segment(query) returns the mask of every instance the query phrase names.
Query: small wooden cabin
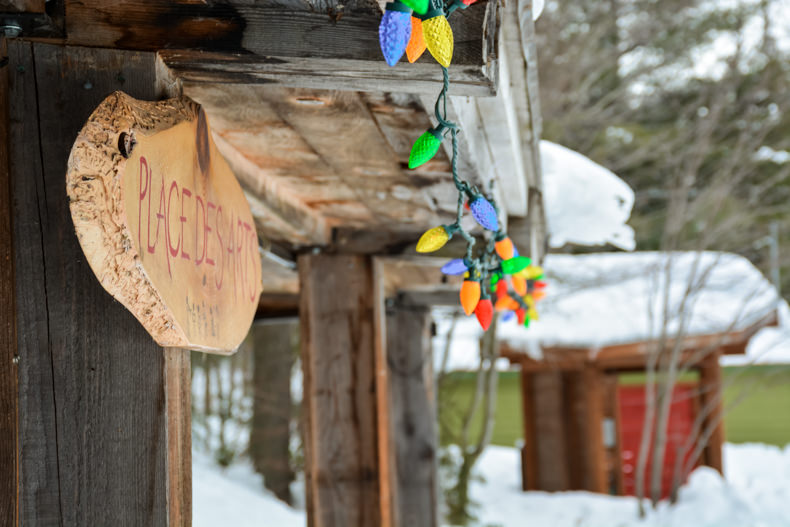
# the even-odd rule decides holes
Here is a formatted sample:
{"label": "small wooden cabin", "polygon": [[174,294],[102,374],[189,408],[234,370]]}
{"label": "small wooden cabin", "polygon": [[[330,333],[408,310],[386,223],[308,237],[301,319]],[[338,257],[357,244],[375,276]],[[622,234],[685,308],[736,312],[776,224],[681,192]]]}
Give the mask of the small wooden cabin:
{"label": "small wooden cabin", "polygon": [[[739,256],[716,253],[675,253],[676,277],[670,281],[673,293],[689,289],[688,268],[708,269],[700,283],[693,284],[695,309],[690,310],[683,335],[675,339],[670,332],[663,344],[649,328],[646,310],[651,270],[665,268],[660,253],[636,254],[610,254],[598,260],[595,255],[546,257],[549,279],[555,278],[554,302],[548,300],[532,334],[509,331],[501,336],[500,353],[520,370],[524,443],[522,449],[522,489],[547,491],[584,490],[615,494],[633,494],[645,407],[645,386],[619,382],[623,373],[645,373],[649,361],[665,362],[672,351],[677,350],[679,369],[689,372],[674,387],[662,477],[663,494],[668,495],[674,471],[676,451],[691,437],[705,436],[708,441],[697,457],[686,451],[690,466],[701,464],[723,471],[722,448],[725,439],[722,417],[722,376],[719,360],[723,355],[744,354],[751,337],[766,326],[777,324],[776,292],[760,272]],[[568,283],[572,270],[577,281],[587,282],[586,287]]]}

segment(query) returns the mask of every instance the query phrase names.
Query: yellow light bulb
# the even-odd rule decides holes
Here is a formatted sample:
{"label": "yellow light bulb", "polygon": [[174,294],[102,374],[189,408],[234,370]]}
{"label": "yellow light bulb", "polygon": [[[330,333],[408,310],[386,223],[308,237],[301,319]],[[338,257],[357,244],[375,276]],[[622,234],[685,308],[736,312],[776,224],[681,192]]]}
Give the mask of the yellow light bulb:
{"label": "yellow light bulb", "polygon": [[527,267],[518,273],[517,274],[523,278],[529,280],[536,280],[539,276],[543,275],[543,268],[539,266],[531,266]]}
{"label": "yellow light bulb", "polygon": [[422,25],[423,29],[423,35],[427,48],[436,61],[446,68],[450,67],[453,53],[453,35],[452,30],[445,16],[441,14],[423,21]]}
{"label": "yellow light bulb", "polygon": [[432,252],[438,250],[446,244],[450,237],[445,226],[437,226],[425,232],[419,240],[416,247],[416,251],[422,253]]}

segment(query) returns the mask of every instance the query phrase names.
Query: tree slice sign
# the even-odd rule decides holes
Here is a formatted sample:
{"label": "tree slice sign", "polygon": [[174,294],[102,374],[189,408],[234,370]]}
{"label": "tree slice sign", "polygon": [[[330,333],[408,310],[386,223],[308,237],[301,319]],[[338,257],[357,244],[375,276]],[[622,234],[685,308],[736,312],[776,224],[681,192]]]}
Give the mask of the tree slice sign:
{"label": "tree slice sign", "polygon": [[244,339],[253,320],[261,290],[261,269],[257,234],[248,203],[229,166],[214,145],[204,111],[187,97],[157,102],[138,101],[119,91],[101,102],[79,134],[68,159],[67,188],[75,230],[89,265],[104,288],[134,314],[159,345],[220,353],[232,353]]}

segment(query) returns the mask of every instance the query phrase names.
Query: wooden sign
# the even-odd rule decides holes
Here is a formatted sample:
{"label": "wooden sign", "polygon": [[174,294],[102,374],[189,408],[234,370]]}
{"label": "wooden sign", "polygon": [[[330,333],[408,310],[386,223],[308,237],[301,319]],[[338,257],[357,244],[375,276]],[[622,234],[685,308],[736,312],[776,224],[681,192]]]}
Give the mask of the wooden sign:
{"label": "wooden sign", "polygon": [[187,97],[157,102],[138,101],[119,91],[105,99],[90,117],[73,146],[68,164],[67,187],[74,226],[89,265],[105,289],[133,313],[159,345],[220,353],[232,353],[246,336],[256,311],[261,290],[261,270],[258,240],[250,208],[233,173],[214,145],[204,111]]}

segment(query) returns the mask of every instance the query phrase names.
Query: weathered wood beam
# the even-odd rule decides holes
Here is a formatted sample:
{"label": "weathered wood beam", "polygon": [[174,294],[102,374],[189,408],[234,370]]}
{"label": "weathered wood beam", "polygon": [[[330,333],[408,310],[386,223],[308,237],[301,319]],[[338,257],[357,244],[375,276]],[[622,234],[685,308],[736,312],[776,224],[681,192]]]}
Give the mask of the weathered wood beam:
{"label": "weathered wood beam", "polygon": [[[317,6],[292,2],[269,2],[253,5],[246,2],[206,3],[183,0],[174,2],[162,0],[122,0],[114,2],[89,2],[66,0],[67,43],[75,45],[158,51],[165,62],[186,80],[196,82],[274,83],[286,86],[363,91],[436,92],[441,84],[441,68],[428,56],[412,65],[404,62],[395,68],[388,67],[381,56],[378,35],[381,12],[376,4],[358,2],[347,6],[328,1]],[[459,10],[449,18],[455,37],[455,50],[450,74],[457,94],[492,94],[496,91],[498,1],[477,2],[465,10]]]}
{"label": "weathered wood beam", "polygon": [[[190,438],[183,408],[188,406],[189,356],[184,354],[171,363],[134,317],[104,291],[87,264],[75,236],[64,181],[68,155],[77,132],[106,94],[122,88],[138,98],[158,99],[154,54],[111,50],[79,49],[13,40],[8,45],[10,159],[16,311],[19,394],[19,486],[17,495],[20,523],[27,525],[59,524],[104,525],[123,519],[131,524],[165,525],[178,519],[189,525],[188,457]],[[167,408],[179,396],[178,408]],[[170,464],[177,457],[180,466]]]}
{"label": "weathered wood beam", "polygon": [[376,386],[374,285],[372,259],[362,256],[336,256],[316,254],[305,254],[299,256],[301,353],[304,376],[303,412],[305,440],[306,507],[309,527],[364,527],[382,524],[382,488],[380,478]]}
{"label": "weathered wood beam", "polygon": [[215,132],[213,138],[217,147],[236,176],[245,192],[260,235],[268,240],[287,243],[292,246],[307,245],[326,245],[330,238],[330,230],[325,220],[287,190],[280,187],[274,179],[261,176],[259,167],[234,148],[231,144]]}

